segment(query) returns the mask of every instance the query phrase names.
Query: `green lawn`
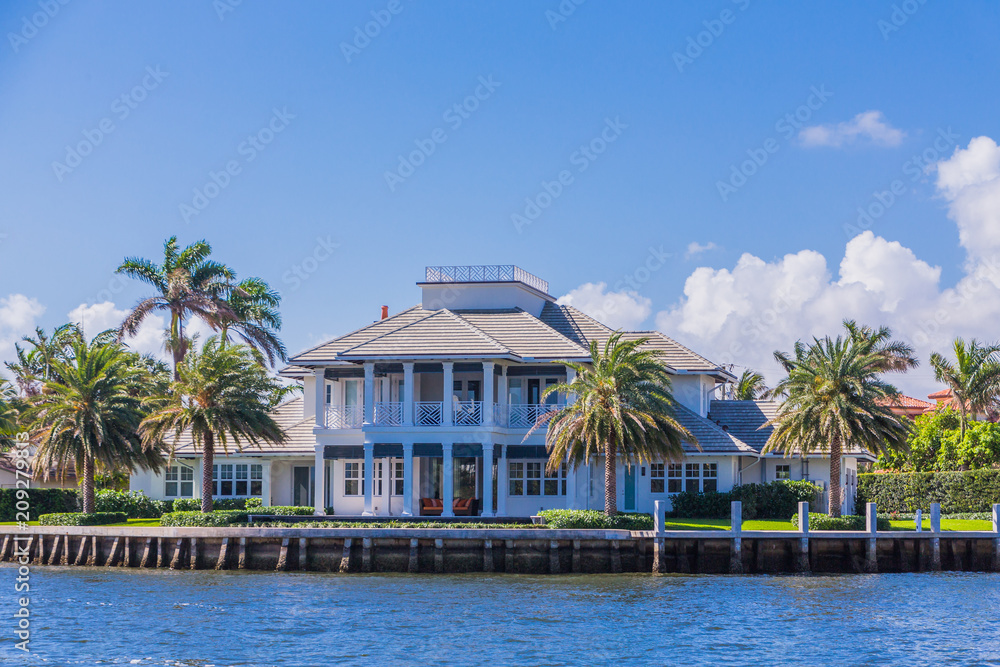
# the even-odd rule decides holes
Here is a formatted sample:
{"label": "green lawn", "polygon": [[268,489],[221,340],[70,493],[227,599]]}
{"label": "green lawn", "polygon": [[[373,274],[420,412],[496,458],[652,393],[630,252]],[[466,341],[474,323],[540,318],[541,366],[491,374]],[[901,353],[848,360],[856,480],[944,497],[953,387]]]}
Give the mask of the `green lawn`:
{"label": "green lawn", "polygon": [[[150,519],[130,519],[125,523],[107,524],[111,526],[132,527],[158,527],[161,521],[157,518],[152,518]],[[13,526],[18,525],[18,522],[0,522],[0,526]],[[29,526],[37,526],[40,524],[36,521],[32,521],[27,524]]]}
{"label": "green lawn", "polygon": [[[728,530],[731,522],[727,519],[693,519],[673,519],[666,521],[665,530]],[[942,519],[941,525],[942,531],[992,531],[992,522],[984,520],[970,520]],[[742,530],[790,531],[795,529],[789,521],[775,520],[749,520],[743,522]],[[916,529],[913,520],[896,520],[890,522],[893,530],[903,531]],[[923,529],[929,532],[930,526],[929,518],[924,517]]]}

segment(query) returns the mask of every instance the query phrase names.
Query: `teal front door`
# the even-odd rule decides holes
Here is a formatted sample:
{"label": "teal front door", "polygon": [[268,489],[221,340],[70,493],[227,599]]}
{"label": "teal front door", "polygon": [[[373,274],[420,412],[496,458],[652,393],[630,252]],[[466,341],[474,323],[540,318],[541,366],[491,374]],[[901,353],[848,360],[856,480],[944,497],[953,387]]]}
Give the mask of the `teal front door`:
{"label": "teal front door", "polygon": [[634,511],[636,508],[636,480],[635,467],[630,465],[625,468],[624,493],[624,511]]}

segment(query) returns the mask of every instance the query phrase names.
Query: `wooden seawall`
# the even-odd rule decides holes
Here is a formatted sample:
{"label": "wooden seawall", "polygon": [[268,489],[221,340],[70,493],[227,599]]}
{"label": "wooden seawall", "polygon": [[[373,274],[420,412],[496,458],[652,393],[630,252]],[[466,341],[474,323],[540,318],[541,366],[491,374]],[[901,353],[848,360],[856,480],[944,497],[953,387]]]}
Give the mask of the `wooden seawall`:
{"label": "wooden seawall", "polygon": [[0,534],[0,560],[22,564],[187,569],[233,569],[275,571],[452,573],[456,572],[555,573],[737,573],[979,571],[1000,571],[1000,534],[988,532],[864,532],[724,531],[636,532],[609,530],[566,530],[532,529],[509,530],[325,528],[180,528],[34,527],[27,530],[8,529]]}

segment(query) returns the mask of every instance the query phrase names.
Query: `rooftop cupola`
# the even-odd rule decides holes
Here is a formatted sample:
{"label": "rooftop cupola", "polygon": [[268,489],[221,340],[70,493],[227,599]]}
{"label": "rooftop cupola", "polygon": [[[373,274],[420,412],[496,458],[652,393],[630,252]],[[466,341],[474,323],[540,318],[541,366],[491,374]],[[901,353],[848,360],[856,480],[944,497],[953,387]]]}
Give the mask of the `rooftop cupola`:
{"label": "rooftop cupola", "polygon": [[417,284],[422,288],[422,308],[429,310],[438,310],[444,308],[455,310],[506,309],[518,307],[536,316],[540,314],[545,303],[556,301],[548,292],[548,282],[514,265],[466,265],[462,266],[426,266],[424,281]]}

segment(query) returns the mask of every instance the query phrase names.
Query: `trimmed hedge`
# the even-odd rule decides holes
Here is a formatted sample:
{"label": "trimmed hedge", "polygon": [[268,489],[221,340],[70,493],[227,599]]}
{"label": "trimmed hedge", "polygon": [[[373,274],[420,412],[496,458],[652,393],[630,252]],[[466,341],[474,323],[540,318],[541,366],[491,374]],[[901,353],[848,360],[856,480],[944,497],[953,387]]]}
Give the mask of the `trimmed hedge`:
{"label": "trimmed hedge", "polygon": [[223,527],[233,525],[248,524],[248,513],[244,510],[217,510],[210,513],[204,513],[193,511],[178,511],[165,514],[160,518],[160,525],[171,527]]}
{"label": "trimmed hedge", "polygon": [[814,504],[821,490],[819,486],[807,481],[780,480],[764,484],[754,483],[735,486],[728,492],[682,492],[673,496],[671,510],[667,516],[682,518],[730,518],[731,502],[738,501],[742,502],[742,516],[743,520],[766,519],[782,519],[798,511],[798,502],[808,502]]}
{"label": "trimmed hedge", "polygon": [[313,515],[316,508],[303,506],[263,506],[259,507],[249,508],[246,513],[251,514],[283,516],[293,515],[304,516]]}
{"label": "trimmed hedge", "polygon": [[140,491],[128,491],[100,490],[95,493],[95,511],[100,512],[125,512],[129,518],[159,518],[165,513],[172,511],[172,502],[153,500]]}
{"label": "trimmed hedge", "polygon": [[1000,502],[1000,469],[987,469],[958,472],[908,473],[867,473],[858,475],[856,506],[863,507],[866,502],[875,502],[880,513],[900,512],[913,513],[917,509],[928,511],[932,502],[940,502],[942,514],[974,513],[992,512],[992,505]]}
{"label": "trimmed hedge", "polygon": [[[817,513],[809,513],[809,531],[865,531],[867,526],[865,517],[856,515],[846,515],[839,517],[831,517],[825,514]],[[878,517],[876,522],[878,531],[887,531],[892,529],[889,519]],[[799,528],[799,518],[797,513],[791,517],[791,524],[797,529]]]}
{"label": "trimmed hedge", "polygon": [[603,512],[595,510],[544,510],[537,513],[544,519],[546,528],[561,529],[599,529],[654,530],[653,517],[648,513],[622,513],[609,517]]}
{"label": "trimmed hedge", "polygon": [[[213,511],[218,510],[228,511],[231,510],[242,510],[246,508],[246,498],[213,498]],[[188,511],[201,512],[201,498],[178,498],[173,501],[172,512],[184,512]]]}
{"label": "trimmed hedge", "polygon": [[76,489],[23,489],[9,488],[0,490],[0,521],[5,522],[18,521],[17,512],[22,511],[28,511],[30,521],[38,520],[41,515],[48,514],[77,512],[80,508]]}
{"label": "trimmed hedge", "polygon": [[81,513],[62,513],[44,514],[39,517],[39,524],[45,526],[89,526],[114,524],[127,522],[128,516],[123,512],[105,512]]}

